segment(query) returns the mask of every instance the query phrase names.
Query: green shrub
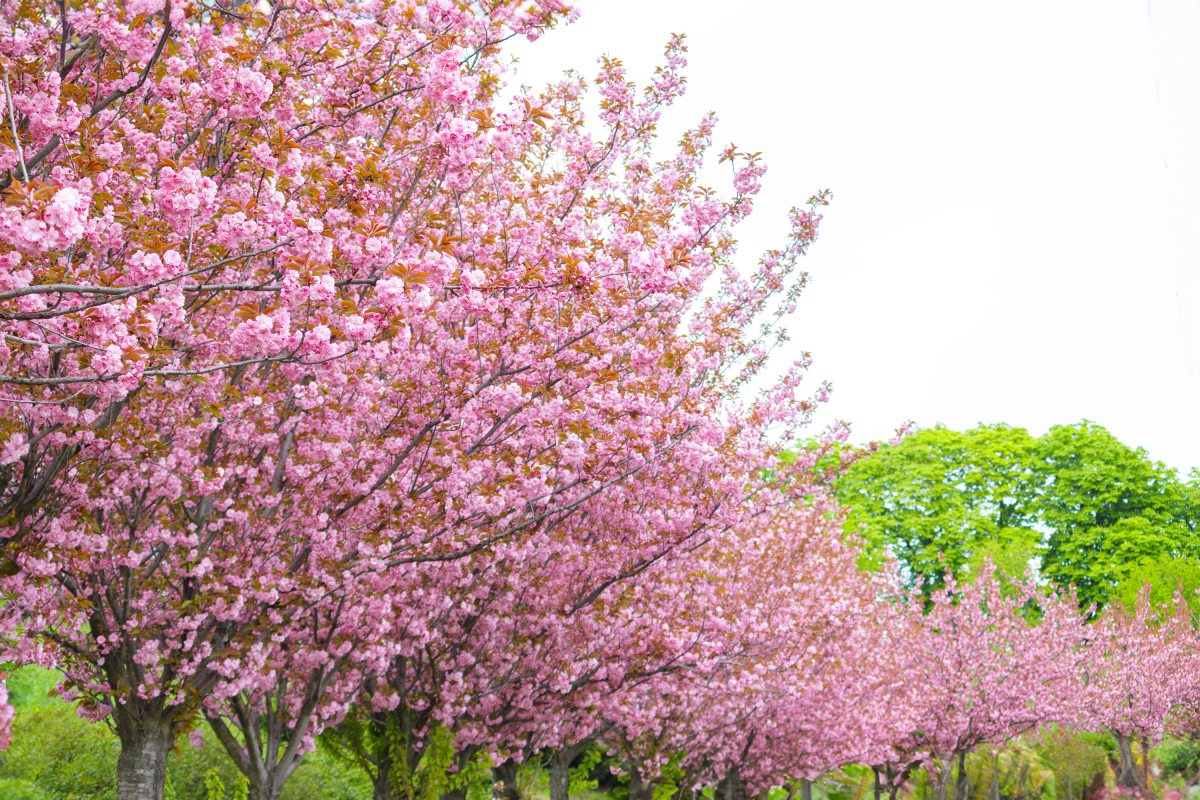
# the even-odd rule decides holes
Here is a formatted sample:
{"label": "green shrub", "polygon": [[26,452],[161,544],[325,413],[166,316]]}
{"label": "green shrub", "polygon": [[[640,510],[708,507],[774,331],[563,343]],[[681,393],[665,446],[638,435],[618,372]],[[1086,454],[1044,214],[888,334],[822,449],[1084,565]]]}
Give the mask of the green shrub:
{"label": "green shrub", "polygon": [[19,712],[21,709],[42,707],[60,702],[48,693],[57,685],[60,673],[35,666],[27,666],[12,670],[1,670],[9,673],[6,683],[9,694],[9,701]]}
{"label": "green shrub", "polygon": [[373,788],[367,776],[361,770],[334,757],[323,749],[319,748],[306,756],[304,762],[284,785],[281,800],[371,800]]}
{"label": "green shrub", "polygon": [[[209,792],[206,783],[212,773],[224,788],[225,800],[233,798],[242,777],[224,749],[206,725],[201,729],[207,746],[192,748],[182,736],[176,751],[168,761],[168,775],[177,800],[209,800]],[[369,800],[373,794],[370,781],[358,768],[334,758],[321,748],[310,754],[283,787],[282,800]]]}
{"label": "green shrub", "polygon": [[71,705],[57,701],[49,701],[43,704],[31,704],[19,709],[15,720],[13,741],[9,750],[0,756],[0,777],[36,785],[47,800],[105,800],[116,797],[116,763],[119,750],[119,741],[105,726],[92,724],[80,718]]}
{"label": "green shrub", "polygon": [[206,780],[211,773],[225,789],[226,800],[233,797],[234,789],[238,786],[241,775],[225,751],[206,728],[204,732],[207,743],[205,747],[193,747],[181,736],[175,751],[168,759],[168,778],[177,800],[208,800],[209,796]]}
{"label": "green shrub", "polygon": [[22,779],[0,778],[0,796],[6,800],[49,800],[48,796],[34,783]]}

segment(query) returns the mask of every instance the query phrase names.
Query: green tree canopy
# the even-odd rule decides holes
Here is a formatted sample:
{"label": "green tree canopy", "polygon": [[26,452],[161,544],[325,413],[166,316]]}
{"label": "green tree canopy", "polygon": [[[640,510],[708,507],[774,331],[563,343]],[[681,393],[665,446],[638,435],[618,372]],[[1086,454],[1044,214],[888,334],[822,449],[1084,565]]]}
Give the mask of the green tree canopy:
{"label": "green tree canopy", "polygon": [[878,563],[890,551],[913,582],[921,578],[930,589],[941,585],[946,570],[965,578],[987,557],[1009,574],[1020,574],[1031,565],[1039,566],[1043,576],[1056,584],[1077,586],[1081,603],[1103,605],[1115,589],[1144,564],[1166,559],[1195,558],[1200,551],[1197,479],[1184,484],[1170,467],[1150,459],[1144,449],[1125,446],[1099,424],[1088,421],[1055,427],[1035,438],[1024,429],[1002,424],[984,425],[960,433],[941,426],[925,429],[856,463],[837,484],[838,497],[849,509],[849,524],[863,531],[868,561]]}
{"label": "green tree canopy", "polygon": [[1039,540],[1037,504],[1036,441],[1025,430],[1004,425],[986,425],[964,433],[940,427],[922,430],[856,463],[837,484],[838,498],[849,507],[849,525],[861,528],[870,555],[880,560],[888,550],[897,558],[911,579],[923,578],[929,588],[940,586],[946,569],[960,575],[987,556],[1010,571],[1022,572]]}
{"label": "green tree canopy", "polygon": [[1042,556],[1042,573],[1059,585],[1075,584],[1082,601],[1103,604],[1111,591],[1144,562],[1197,556],[1196,513],[1192,488],[1181,482],[1173,469],[1151,459],[1144,449],[1125,446],[1100,425],[1086,421],[1070,426],[1055,426],[1038,440],[1038,456],[1045,483],[1041,491],[1042,520],[1048,532]]}
{"label": "green tree canopy", "polygon": [[1147,584],[1151,587],[1149,597],[1150,603],[1157,607],[1170,606],[1174,601],[1175,593],[1179,592],[1191,610],[1193,620],[1200,621],[1200,563],[1194,558],[1177,558],[1167,555],[1154,560],[1144,560],[1133,568],[1111,595],[1113,599],[1119,601],[1129,609],[1133,609],[1139,594]]}

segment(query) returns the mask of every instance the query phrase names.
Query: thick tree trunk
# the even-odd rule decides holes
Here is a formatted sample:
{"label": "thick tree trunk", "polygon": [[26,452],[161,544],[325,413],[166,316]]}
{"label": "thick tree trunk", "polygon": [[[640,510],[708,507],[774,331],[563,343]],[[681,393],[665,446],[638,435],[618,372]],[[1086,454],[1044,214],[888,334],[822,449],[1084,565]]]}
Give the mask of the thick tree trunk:
{"label": "thick tree trunk", "polygon": [[744,786],[741,780],[738,768],[734,765],[717,785],[714,790],[714,800],[747,800]]}
{"label": "thick tree trunk", "polygon": [[873,778],[873,794],[874,800],[882,800],[882,787],[879,768],[876,766],[872,766]]}
{"label": "thick tree trunk", "polygon": [[372,800],[394,800],[390,782],[391,772],[391,764],[389,759],[387,765],[382,765],[379,771],[370,775],[372,781],[373,789]]}
{"label": "thick tree trunk", "polygon": [[802,800],[812,800],[812,782],[807,779],[802,779],[801,784],[801,796]]}
{"label": "thick tree trunk", "polygon": [[494,797],[498,800],[521,800],[516,784],[517,764],[511,758],[492,768],[494,785]]}
{"label": "thick tree trunk", "polygon": [[970,796],[969,777],[965,762],[967,751],[964,749],[959,752],[958,761],[958,778],[956,792],[956,800],[969,800]]}
{"label": "thick tree trunk", "polygon": [[1000,800],[1000,772],[999,751],[995,750],[993,754],[993,763],[992,790],[991,794],[992,800]]}
{"label": "thick tree trunk", "polygon": [[654,784],[643,778],[640,772],[631,772],[630,779],[628,800],[653,800]]}
{"label": "thick tree trunk", "polygon": [[130,707],[118,704],[113,713],[121,746],[117,767],[117,800],[163,800],[165,788],[167,757],[175,743],[175,712],[159,713],[145,709],[141,703],[132,701]]}
{"label": "thick tree trunk", "polygon": [[1141,783],[1139,772],[1133,758],[1132,751],[1132,737],[1116,732],[1114,736],[1118,747],[1119,757],[1119,769],[1115,779],[1119,788],[1138,790],[1144,788]]}
{"label": "thick tree trunk", "polygon": [[549,772],[550,782],[550,800],[569,800],[570,770],[572,762],[587,751],[594,744],[594,739],[589,738],[571,745],[561,747],[553,752],[550,758],[550,768]]}
{"label": "thick tree trunk", "polygon": [[631,758],[626,764],[627,771],[629,776],[629,789],[628,800],[653,800],[654,784],[645,778],[636,759]]}
{"label": "thick tree trunk", "polygon": [[251,785],[248,795],[250,800],[279,800],[282,789],[282,781],[277,782],[271,781],[255,786]]}
{"label": "thick tree trunk", "polygon": [[561,749],[554,752],[550,758],[549,781],[549,788],[550,800],[569,800],[570,768],[570,762],[564,756],[564,751]]}

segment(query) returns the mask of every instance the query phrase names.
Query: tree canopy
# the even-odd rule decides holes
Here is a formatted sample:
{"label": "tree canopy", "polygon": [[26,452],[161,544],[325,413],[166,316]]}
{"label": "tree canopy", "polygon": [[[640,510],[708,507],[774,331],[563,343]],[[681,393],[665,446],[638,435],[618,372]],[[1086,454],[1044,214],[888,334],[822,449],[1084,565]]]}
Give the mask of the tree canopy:
{"label": "tree canopy", "polygon": [[1197,483],[1180,481],[1174,470],[1151,459],[1143,449],[1127,447],[1097,423],[1086,421],[1054,427],[1038,438],[1023,429],[1002,424],[982,425],[960,433],[940,426],[921,430],[853,465],[837,484],[837,495],[849,508],[849,525],[860,528],[876,561],[887,550],[899,561],[910,580],[923,579],[931,588],[939,585],[946,570],[962,576],[986,557],[1016,575],[1034,564],[1043,577],[1061,586],[1075,585],[1081,602],[1104,604],[1116,587],[1143,565],[1166,558],[1193,557],[1199,553]]}

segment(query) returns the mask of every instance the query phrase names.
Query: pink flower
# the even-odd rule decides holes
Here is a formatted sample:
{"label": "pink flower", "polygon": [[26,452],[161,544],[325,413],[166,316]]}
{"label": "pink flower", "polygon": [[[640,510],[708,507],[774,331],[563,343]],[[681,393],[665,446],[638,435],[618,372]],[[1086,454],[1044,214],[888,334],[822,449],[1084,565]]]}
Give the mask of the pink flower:
{"label": "pink flower", "polygon": [[31,192],[26,203],[4,208],[0,215],[0,235],[18,250],[28,255],[39,255],[43,253],[64,250],[85,233],[88,214],[89,199],[74,187],[62,187],[52,191],[52,195],[47,201],[38,195],[47,192],[45,188]]}
{"label": "pink flower", "polygon": [[8,701],[8,693],[4,674],[0,672],[0,751],[7,750],[11,743],[13,731],[13,723],[15,718],[16,710]]}

